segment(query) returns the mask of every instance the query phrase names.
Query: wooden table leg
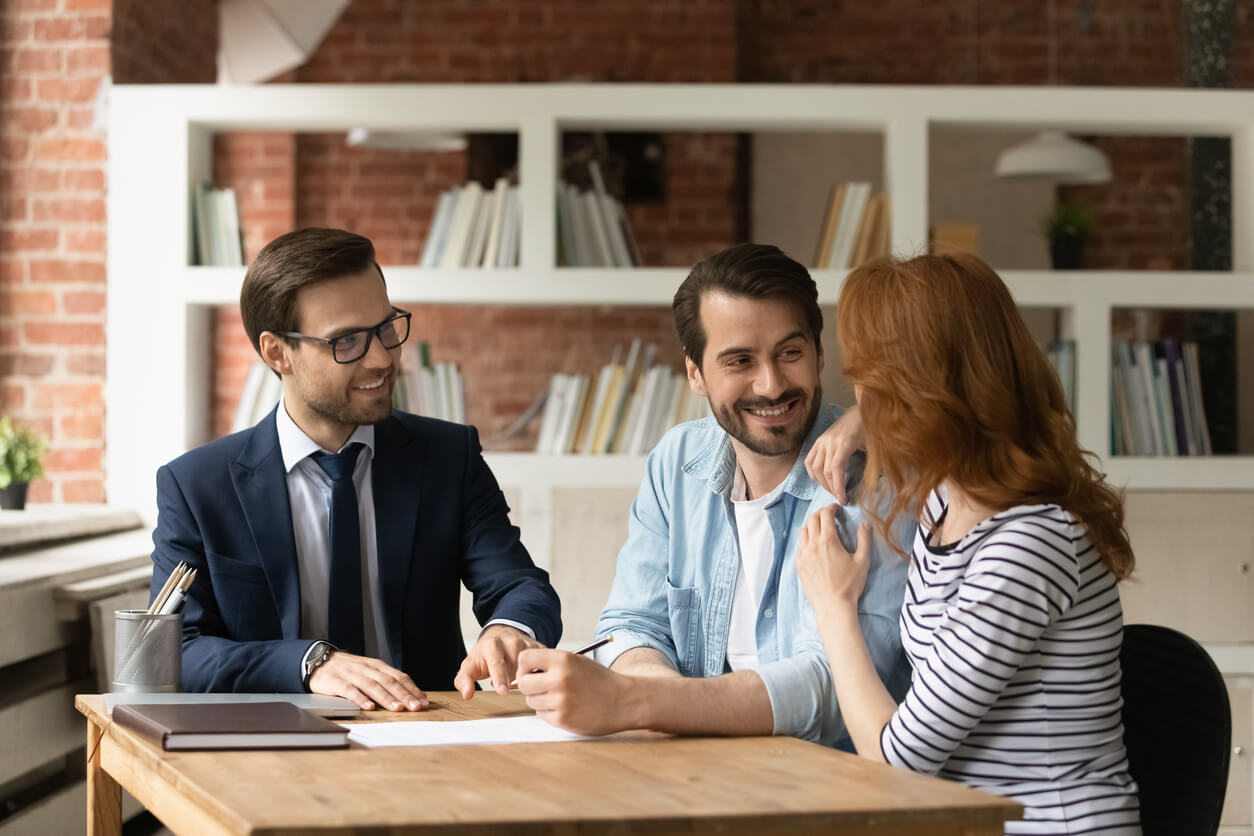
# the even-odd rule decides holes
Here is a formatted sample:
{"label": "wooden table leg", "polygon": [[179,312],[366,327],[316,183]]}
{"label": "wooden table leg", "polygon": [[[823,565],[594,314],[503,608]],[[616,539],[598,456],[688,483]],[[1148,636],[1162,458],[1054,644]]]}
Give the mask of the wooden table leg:
{"label": "wooden table leg", "polygon": [[104,731],[90,719],[87,724],[87,809],[86,814],[87,836],[121,836],[121,789],[119,784],[102,769],[100,747]]}

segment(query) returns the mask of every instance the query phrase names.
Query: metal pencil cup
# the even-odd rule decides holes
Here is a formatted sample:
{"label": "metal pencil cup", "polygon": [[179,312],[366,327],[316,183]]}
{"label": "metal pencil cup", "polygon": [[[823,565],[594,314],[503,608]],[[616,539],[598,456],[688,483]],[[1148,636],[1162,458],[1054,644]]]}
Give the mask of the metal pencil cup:
{"label": "metal pencil cup", "polygon": [[114,614],[115,637],[113,691],[125,693],[164,692],[180,691],[182,654],[182,612],[161,615],[149,614],[143,610],[117,610]]}

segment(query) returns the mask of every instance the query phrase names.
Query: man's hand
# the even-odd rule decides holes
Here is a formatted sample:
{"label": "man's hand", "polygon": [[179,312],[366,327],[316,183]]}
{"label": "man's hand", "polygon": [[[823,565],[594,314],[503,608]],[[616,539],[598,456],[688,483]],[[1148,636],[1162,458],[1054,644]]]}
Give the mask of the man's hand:
{"label": "man's hand", "polygon": [[542,644],[510,625],[496,624],[484,630],[462,664],[454,681],[455,686],[465,700],[470,700],[474,694],[475,682],[490,677],[493,688],[500,694],[506,694],[519,669],[519,654],[530,648],[543,648]]}
{"label": "man's hand", "polygon": [[833,495],[842,506],[848,503],[845,487],[845,472],[850,458],[855,451],[867,447],[859,408],[855,405],[851,407],[817,439],[805,459],[805,465],[812,478],[823,488]]}
{"label": "man's hand", "polygon": [[815,511],[800,530],[795,560],[797,572],[806,596],[821,622],[826,613],[842,608],[856,610],[857,601],[865,586],[869,565],[870,527],[864,522],[858,527],[856,549],[852,555],[840,543],[835,516],[837,506],[829,505]]}
{"label": "man's hand", "polygon": [[414,683],[408,675],[377,659],[355,655],[342,651],[336,651],[310,675],[309,688],[312,693],[344,697],[351,700],[365,710],[370,710],[377,706],[392,711],[418,711],[429,707],[428,697]]}
{"label": "man's hand", "polygon": [[642,712],[643,698],[638,687],[643,681],[611,671],[591,659],[564,651],[544,649],[534,649],[523,652],[519,658],[520,669],[527,671],[518,677],[518,688],[526,697],[527,704],[543,719],[553,725],[579,734],[598,735],[645,727]]}

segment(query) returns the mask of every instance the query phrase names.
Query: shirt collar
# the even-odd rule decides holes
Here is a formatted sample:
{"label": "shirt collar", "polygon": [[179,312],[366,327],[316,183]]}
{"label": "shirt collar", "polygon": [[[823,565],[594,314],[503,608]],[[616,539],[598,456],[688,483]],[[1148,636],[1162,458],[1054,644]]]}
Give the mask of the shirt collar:
{"label": "shirt collar", "polygon": [[[280,401],[276,414],[276,426],[285,472],[289,473],[304,459],[317,452],[336,453],[340,451],[325,450],[296,425],[286,410],[285,397]],[[364,444],[370,451],[369,455],[373,458],[374,446],[374,425],[359,425],[346,442],[345,446],[351,443],[358,442]]]}

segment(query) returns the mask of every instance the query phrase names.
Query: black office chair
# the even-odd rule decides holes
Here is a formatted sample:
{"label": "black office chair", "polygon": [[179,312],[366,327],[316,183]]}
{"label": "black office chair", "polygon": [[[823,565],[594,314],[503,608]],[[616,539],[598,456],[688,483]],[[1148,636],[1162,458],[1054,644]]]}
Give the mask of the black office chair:
{"label": "black office chair", "polygon": [[1140,624],[1125,626],[1121,656],[1124,735],[1131,773],[1139,785],[1143,836],[1169,835],[1213,836],[1217,831],[1225,795],[1231,749],[1231,712],[1225,683],[1213,660],[1196,641],[1173,629],[1155,625]]}

